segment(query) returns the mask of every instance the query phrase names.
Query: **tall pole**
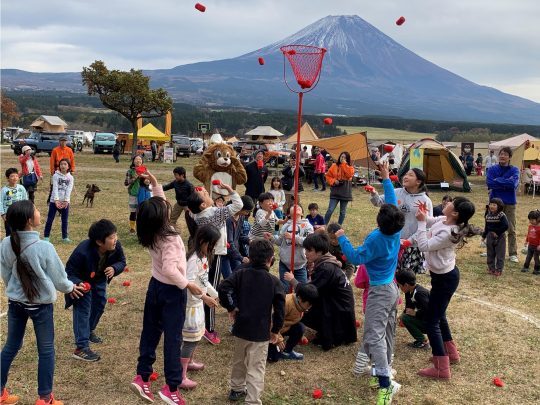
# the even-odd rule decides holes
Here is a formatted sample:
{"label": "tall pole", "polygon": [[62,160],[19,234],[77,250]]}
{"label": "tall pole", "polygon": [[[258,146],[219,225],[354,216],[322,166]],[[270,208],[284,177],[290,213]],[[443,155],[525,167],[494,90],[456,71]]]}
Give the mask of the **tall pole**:
{"label": "tall pole", "polygon": [[[302,117],[302,109],[303,93],[301,92],[297,94],[299,94],[299,100],[297,120],[297,129],[296,152],[296,158],[294,176],[294,202],[292,229],[293,227],[291,238],[292,250],[290,267],[290,271],[294,274],[294,263],[296,236],[296,215],[298,196],[299,173],[300,159],[300,151],[301,147],[300,142],[301,135]],[[292,291],[292,284],[290,287],[290,291]]]}

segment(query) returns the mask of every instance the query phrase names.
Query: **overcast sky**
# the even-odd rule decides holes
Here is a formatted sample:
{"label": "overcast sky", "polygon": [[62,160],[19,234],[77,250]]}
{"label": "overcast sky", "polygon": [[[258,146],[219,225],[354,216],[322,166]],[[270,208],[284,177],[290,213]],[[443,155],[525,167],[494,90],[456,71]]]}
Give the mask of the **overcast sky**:
{"label": "overcast sky", "polygon": [[[110,68],[128,69],[133,67],[143,69],[169,68],[186,63],[234,57],[257,49],[279,40],[328,15],[356,14],[412,51],[432,62],[472,81],[540,102],[540,0],[355,0],[202,0],[208,10],[203,14],[194,9],[195,0],[1,0],[1,66],[37,72],[79,71],[97,59],[103,60]],[[408,21],[398,28],[394,22],[402,14]]]}

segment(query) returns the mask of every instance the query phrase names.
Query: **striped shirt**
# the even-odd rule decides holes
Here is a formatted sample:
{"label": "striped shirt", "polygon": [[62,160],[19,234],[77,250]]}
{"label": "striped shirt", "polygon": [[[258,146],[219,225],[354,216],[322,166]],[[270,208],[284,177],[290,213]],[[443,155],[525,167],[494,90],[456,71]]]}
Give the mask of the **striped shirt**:
{"label": "striped shirt", "polygon": [[265,232],[273,234],[275,230],[275,226],[277,218],[274,212],[272,210],[270,217],[266,219],[268,212],[260,208],[255,215],[255,221],[250,231],[249,236],[250,241],[256,238],[263,238]]}

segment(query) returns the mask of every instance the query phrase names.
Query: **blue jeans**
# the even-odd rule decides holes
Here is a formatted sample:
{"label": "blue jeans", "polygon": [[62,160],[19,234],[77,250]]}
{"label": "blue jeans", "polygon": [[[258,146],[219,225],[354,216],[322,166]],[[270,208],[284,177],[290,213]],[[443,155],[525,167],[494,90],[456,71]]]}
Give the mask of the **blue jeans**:
{"label": "blue jeans", "polygon": [[153,371],[152,365],[156,360],[156,349],[160,341],[162,333],[164,336],[163,351],[165,382],[174,391],[177,386],[181,384],[182,378],[182,367],[180,361],[180,351],[182,340],[182,330],[185,318],[187,292],[175,286],[163,283],[152,277],[149,283],[144,306],[143,325],[140,341],[137,374],[147,381]]}
{"label": "blue jeans", "polygon": [[330,198],[329,205],[328,209],[325,215],[325,224],[329,224],[330,219],[333,213],[339,202],[340,206],[340,210],[338,222],[341,226],[343,223],[345,218],[347,206],[349,201]]}
{"label": "blue jeans", "polygon": [[44,231],[44,236],[49,238],[51,231],[52,225],[57,211],[60,211],[61,217],[61,221],[62,237],[63,239],[68,238],[68,225],[69,205],[65,208],[60,210],[56,207],[55,203],[49,203],[49,209],[46,223]]}
{"label": "blue jeans", "polygon": [[[289,292],[289,282],[284,280],[284,274],[290,271],[289,267],[281,261],[279,263],[279,277],[285,289],[285,293]],[[294,276],[297,281],[301,283],[307,283],[307,270],[305,266],[294,270]],[[298,246],[297,248],[303,248]]]}
{"label": "blue jeans", "polygon": [[78,299],[73,299],[73,329],[76,343],[76,347],[80,349],[89,347],[89,340],[90,332],[94,331],[105,309],[106,301],[106,293],[107,281],[93,285],[90,291]]}
{"label": "blue jeans", "polygon": [[9,370],[12,363],[22,345],[28,318],[32,319],[37,342],[38,356],[38,395],[43,396],[49,395],[52,392],[55,364],[54,327],[53,310],[53,304],[46,304],[29,306],[10,300],[8,304],[8,328],[7,339],[1,353],[1,386],[2,390],[6,386]]}

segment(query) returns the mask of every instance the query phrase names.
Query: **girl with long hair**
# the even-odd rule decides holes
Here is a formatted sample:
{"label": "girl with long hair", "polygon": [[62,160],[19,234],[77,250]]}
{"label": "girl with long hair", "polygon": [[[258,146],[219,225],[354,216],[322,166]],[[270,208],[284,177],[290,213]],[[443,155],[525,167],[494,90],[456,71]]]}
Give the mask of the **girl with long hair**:
{"label": "girl with long hair", "polygon": [[424,377],[447,379],[451,378],[450,363],[459,363],[460,357],[456,344],[453,339],[446,316],[446,311],[451,299],[459,284],[460,273],[456,263],[456,248],[462,248],[469,237],[480,234],[481,230],[468,223],[476,211],[474,204],[466,198],[458,197],[446,205],[443,210],[443,216],[433,218],[428,215],[425,209],[419,208],[415,214],[418,221],[418,231],[415,237],[420,251],[424,252],[427,266],[430,273],[432,285],[426,319],[426,329],[433,356],[433,367],[422,369],[417,373]]}
{"label": "girl with long hair", "polygon": [[215,246],[221,235],[220,230],[211,225],[203,225],[196,230],[193,246],[188,252],[187,257],[187,279],[197,285],[202,291],[202,295],[195,295],[188,291],[185,320],[183,328],[183,341],[181,349],[182,381],[180,388],[189,389],[197,387],[197,383],[186,377],[187,370],[197,371],[204,369],[204,364],[193,361],[194,352],[198,343],[204,335],[205,329],[205,320],[204,305],[213,308],[218,305],[217,297],[218,293],[209,281],[209,268],[212,258],[212,253]]}
{"label": "girl with long hair", "polygon": [[146,171],[138,176],[149,179],[155,195],[139,205],[137,220],[137,235],[140,246],[148,249],[152,262],[152,276],[149,283],[144,306],[143,325],[140,341],[137,374],[131,384],[131,389],[147,402],[153,402],[154,398],[151,390],[150,376],[153,371],[152,366],[156,357],[156,349],[162,334],[164,335],[164,364],[165,384],[159,392],[161,399],[170,404],[181,404],[185,403],[178,389],[182,382],[182,365],[179,360],[186,305],[186,288],[194,295],[202,295],[202,290],[194,283],[189,281],[186,276],[186,257],[184,245],[180,236],[170,222],[171,205],[166,201],[162,186],[150,172]]}
{"label": "girl with long hair", "polygon": [[0,404],[16,404],[19,396],[11,395],[5,389],[11,365],[22,345],[28,319],[32,320],[37,342],[38,358],[38,399],[35,405],[61,404],[63,403],[54,399],[53,392],[55,362],[53,304],[57,299],[56,290],[75,298],[82,297],[84,290],[83,284],[75,285],[68,279],[62,262],[56,252],[53,245],[40,239],[39,233],[34,229],[40,225],[40,213],[30,200],[14,202],[7,211],[6,219],[12,231],[11,236],[4,238],[0,245],[0,267],[8,302],[7,339],[0,356],[1,366],[1,393]]}

